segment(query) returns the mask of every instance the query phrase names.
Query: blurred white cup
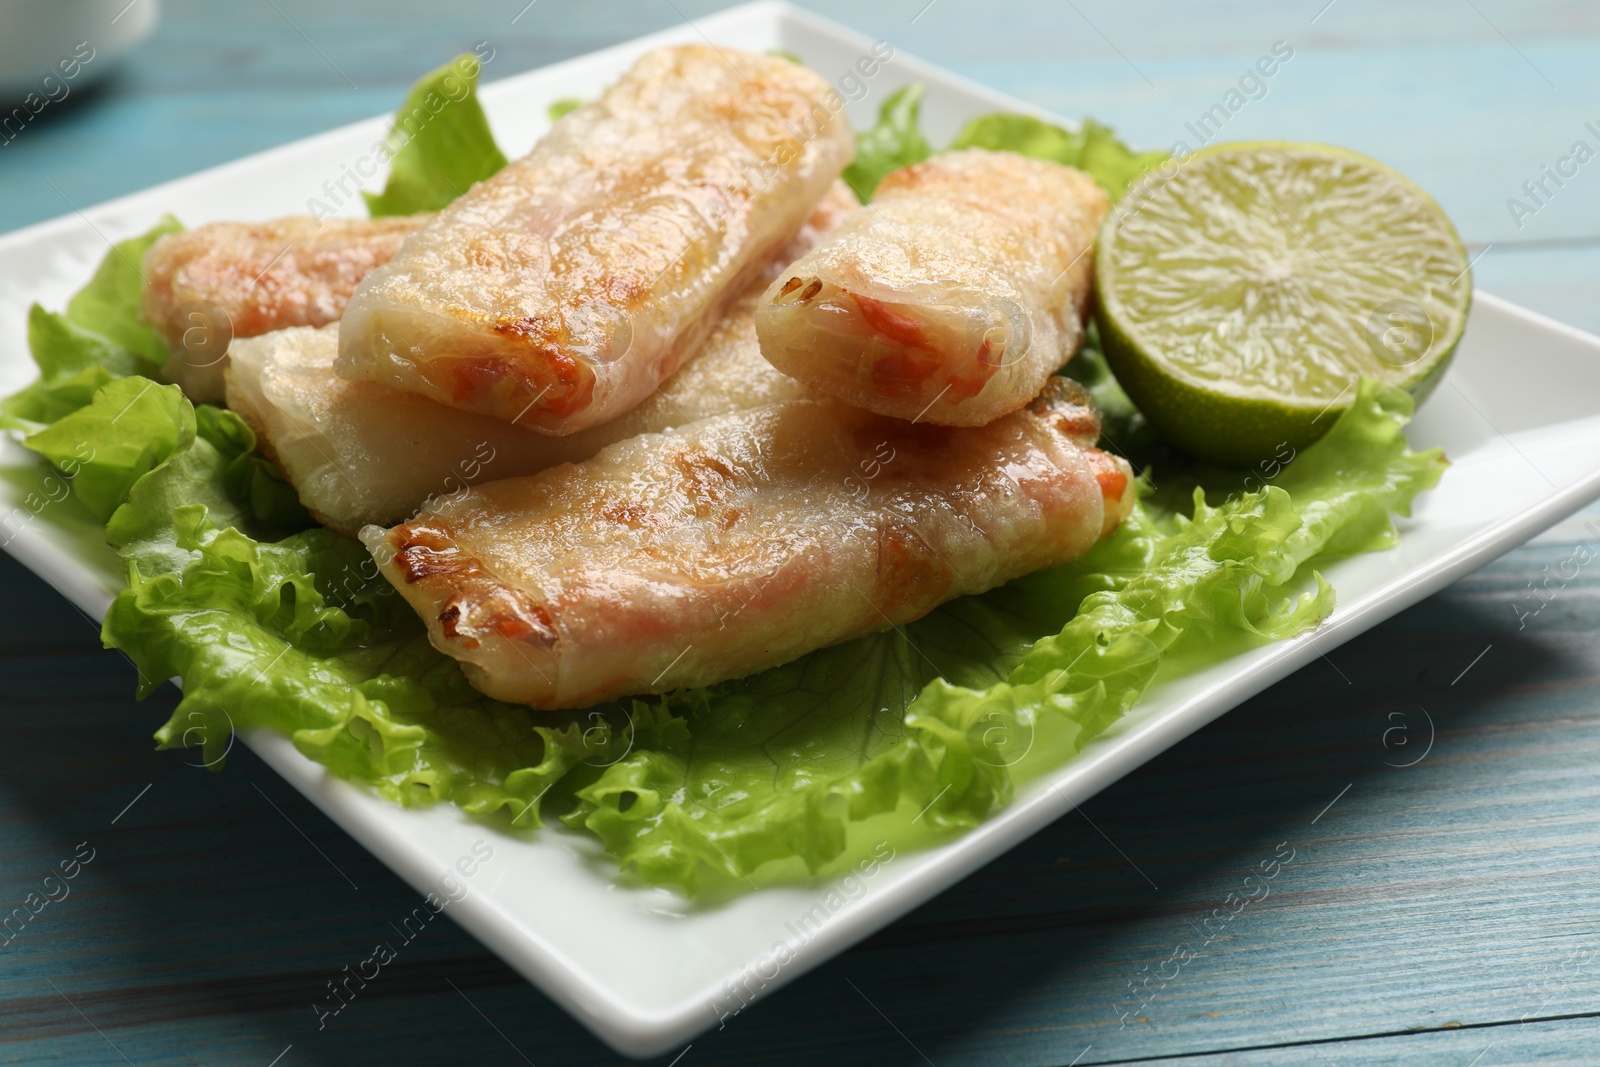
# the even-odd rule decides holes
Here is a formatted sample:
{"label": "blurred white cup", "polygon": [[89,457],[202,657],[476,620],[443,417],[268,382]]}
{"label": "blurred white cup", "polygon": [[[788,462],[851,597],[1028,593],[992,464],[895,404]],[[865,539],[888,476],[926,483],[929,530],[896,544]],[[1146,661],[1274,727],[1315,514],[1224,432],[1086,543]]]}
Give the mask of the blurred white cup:
{"label": "blurred white cup", "polygon": [[159,18],[159,0],[38,0],[0,0],[0,100],[9,106],[24,102],[32,93],[37,100],[53,100],[108,73],[116,58],[151,35]]}

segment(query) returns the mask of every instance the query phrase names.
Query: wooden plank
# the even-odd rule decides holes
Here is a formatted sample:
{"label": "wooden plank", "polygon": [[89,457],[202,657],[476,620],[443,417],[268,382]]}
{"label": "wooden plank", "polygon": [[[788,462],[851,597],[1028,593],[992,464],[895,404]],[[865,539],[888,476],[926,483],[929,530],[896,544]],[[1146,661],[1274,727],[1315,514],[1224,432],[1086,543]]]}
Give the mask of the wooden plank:
{"label": "wooden plank", "polygon": [[[1212,1055],[1142,1061],[1152,1066],[1165,1065],[1172,1067],[1261,1067],[1286,1063],[1324,1064],[1328,1067],[1403,1063],[1411,1067],[1491,1067],[1495,1065],[1537,1063],[1554,1067],[1586,1067],[1594,1062],[1594,1049],[1600,1040],[1600,1026],[1593,1018],[1549,1023],[1510,1024],[1484,1028],[1460,1028],[1415,1035],[1396,1035],[1308,1045],[1286,1044],[1254,1050],[1231,1051]],[[1082,1067],[1097,1062],[1087,1056],[1081,1063]]]}

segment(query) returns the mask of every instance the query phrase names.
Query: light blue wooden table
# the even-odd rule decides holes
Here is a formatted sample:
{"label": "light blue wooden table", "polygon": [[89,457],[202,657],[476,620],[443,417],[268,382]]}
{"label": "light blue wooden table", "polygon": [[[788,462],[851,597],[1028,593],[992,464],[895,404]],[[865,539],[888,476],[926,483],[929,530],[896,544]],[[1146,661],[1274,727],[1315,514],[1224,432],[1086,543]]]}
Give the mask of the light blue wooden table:
{"label": "light blue wooden table", "polygon": [[[1427,1064],[1600,1063],[1600,584],[1586,571],[1522,630],[1512,605],[1533,579],[1596,533],[1575,519],[1309,667],[1116,785],[1074,814],[851,952],[692,1044],[680,1067],[714,1064]],[[0,904],[23,900],[58,862],[93,852],[65,899],[51,905],[0,953],[0,1062],[206,1064],[614,1063],[618,1059],[449,922],[429,929],[364,997],[319,1034],[311,1002],[415,895],[246,752],[214,776],[150,747],[173,695],[133,703],[133,669],[97,644],[95,625],[8,559],[0,564]],[[1479,286],[1568,323],[1600,332],[1600,160],[1588,163],[1529,215],[1507,205],[1581,139],[1599,149],[1600,3],[1493,0],[1191,4],[830,0],[816,10],[913,53],[1068,115],[1094,114],[1142,146],[1168,146],[1278,40],[1294,50],[1266,91],[1229,120],[1227,138],[1284,137],[1345,143],[1393,163],[1438,196],[1474,249]],[[499,77],[648,32],[712,9],[689,0],[623,5],[561,0],[167,3],[164,26],[105,86],[50,111],[0,151],[0,231],[393,108],[410,78],[484,37],[495,42]],[[1171,962],[1249,870],[1291,849],[1270,896],[1235,914],[1194,960]]]}

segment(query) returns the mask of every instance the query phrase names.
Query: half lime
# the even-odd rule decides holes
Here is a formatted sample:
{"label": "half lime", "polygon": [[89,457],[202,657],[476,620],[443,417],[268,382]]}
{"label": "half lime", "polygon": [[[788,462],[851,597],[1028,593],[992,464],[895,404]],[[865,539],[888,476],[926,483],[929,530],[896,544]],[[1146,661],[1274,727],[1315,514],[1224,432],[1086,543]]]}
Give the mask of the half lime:
{"label": "half lime", "polygon": [[1316,440],[1354,399],[1359,378],[1370,377],[1407,390],[1420,402],[1437,385],[1457,345],[1470,308],[1472,284],[1465,248],[1444,211],[1424,191],[1392,169],[1358,153],[1324,144],[1247,142],[1214,146],[1168,162],[1137,181],[1103,224],[1096,253],[1096,314],[1107,359],[1119,382],[1157,429],[1179,447],[1214,462],[1243,466]]}

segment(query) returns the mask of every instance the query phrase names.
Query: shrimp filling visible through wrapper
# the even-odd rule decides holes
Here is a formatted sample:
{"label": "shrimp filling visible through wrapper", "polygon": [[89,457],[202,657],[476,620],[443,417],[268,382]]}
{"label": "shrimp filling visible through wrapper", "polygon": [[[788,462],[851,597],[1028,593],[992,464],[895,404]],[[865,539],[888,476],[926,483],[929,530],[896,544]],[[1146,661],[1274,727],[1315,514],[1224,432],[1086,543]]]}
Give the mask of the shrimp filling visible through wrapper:
{"label": "shrimp filling visible through wrapper", "polygon": [[947,425],[977,426],[1023,407],[1070,357],[1082,339],[1092,274],[1092,247],[1109,199],[1088,176],[1072,168],[1004,152],[971,149],[943,154],[885,176],[870,207],[850,219],[834,236],[801,258],[770,287],[756,321],[763,352],[778,369],[833,397],[882,414]]}
{"label": "shrimp filling visible through wrapper", "polygon": [[1134,501],[1127,462],[1098,450],[1099,418],[1076,383],[1056,378],[1033,404],[983,427],[956,429],[879,416],[826,399],[789,400],[619,442],[586,462],[474,487],[389,530],[368,526],[361,536],[388,579],[426,621],[435,647],[461,660],[471,683],[492,697],[542,708],[578,707],[622,696],[710,684],[782,664],[812,650],[919,618],[944,602],[1077,557],[1125,518]]}
{"label": "shrimp filling visible through wrapper", "polygon": [[853,155],[853,141],[833,90],[824,78],[786,59],[686,44],[646,53],[603,97],[564,116],[530,153],[464,193],[410,240],[392,262],[369,275],[351,300],[340,330],[339,375],[378,382],[555,435],[574,433],[616,417],[649,396],[705,337],[727,306],[800,225]]}

